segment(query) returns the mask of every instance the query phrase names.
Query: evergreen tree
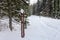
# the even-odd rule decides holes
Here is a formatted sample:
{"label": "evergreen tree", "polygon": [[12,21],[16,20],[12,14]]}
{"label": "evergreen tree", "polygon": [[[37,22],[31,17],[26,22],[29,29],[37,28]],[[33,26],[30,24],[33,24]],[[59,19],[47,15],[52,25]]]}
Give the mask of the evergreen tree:
{"label": "evergreen tree", "polygon": [[27,0],[1,0],[0,3],[0,16],[1,14],[1,9],[3,12],[2,13],[6,15],[7,16],[9,16],[9,27],[11,31],[12,29],[12,17],[14,16],[19,18],[19,15],[17,11],[19,11],[22,7],[24,9],[27,14],[28,10],[27,12],[29,4],[25,1]]}

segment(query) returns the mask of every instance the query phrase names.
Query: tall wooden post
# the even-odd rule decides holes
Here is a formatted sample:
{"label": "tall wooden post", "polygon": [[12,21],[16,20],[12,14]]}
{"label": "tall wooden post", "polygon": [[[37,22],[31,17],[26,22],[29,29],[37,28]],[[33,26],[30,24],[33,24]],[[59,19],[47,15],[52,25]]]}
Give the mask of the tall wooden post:
{"label": "tall wooden post", "polygon": [[25,35],[24,24],[24,14],[21,14],[21,36],[23,39]]}
{"label": "tall wooden post", "polygon": [[21,25],[21,37],[24,38],[25,34],[24,25],[25,27],[24,23],[26,22],[24,21],[25,15],[24,17],[25,14],[23,9],[21,9],[19,15],[20,15]]}

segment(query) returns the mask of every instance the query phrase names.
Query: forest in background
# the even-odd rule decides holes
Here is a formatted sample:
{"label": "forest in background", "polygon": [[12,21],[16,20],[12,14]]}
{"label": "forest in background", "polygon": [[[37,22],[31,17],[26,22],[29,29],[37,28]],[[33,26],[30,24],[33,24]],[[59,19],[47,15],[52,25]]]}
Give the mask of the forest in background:
{"label": "forest in background", "polygon": [[32,12],[33,10],[32,14],[35,15],[40,15],[49,17],[56,18],[60,19],[60,0],[38,0],[37,3],[34,4],[30,6],[32,6]]}

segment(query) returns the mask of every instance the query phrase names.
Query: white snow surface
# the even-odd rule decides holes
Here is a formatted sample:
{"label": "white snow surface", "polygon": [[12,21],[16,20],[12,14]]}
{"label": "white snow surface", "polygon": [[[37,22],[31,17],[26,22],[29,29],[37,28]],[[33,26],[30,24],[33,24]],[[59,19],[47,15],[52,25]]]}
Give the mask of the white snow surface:
{"label": "white snow surface", "polygon": [[[13,23],[13,28],[14,28],[14,31],[11,32],[9,29],[9,28],[7,29],[8,26],[9,20],[8,18],[3,18],[3,19],[0,19],[0,27],[2,27],[2,30],[4,28],[4,31],[2,31],[0,32],[0,40],[60,40],[60,20],[57,19],[52,19],[53,18],[43,17],[41,16],[39,17],[39,16],[34,16],[34,15],[31,16],[27,18],[29,19],[30,25],[27,27],[27,29],[25,29],[25,37],[24,38],[21,38],[21,30],[20,29],[21,27],[20,27],[20,23],[16,22],[13,18],[13,22],[12,23]],[[3,25],[1,26],[1,25]],[[5,28],[4,27],[5,27]]]}

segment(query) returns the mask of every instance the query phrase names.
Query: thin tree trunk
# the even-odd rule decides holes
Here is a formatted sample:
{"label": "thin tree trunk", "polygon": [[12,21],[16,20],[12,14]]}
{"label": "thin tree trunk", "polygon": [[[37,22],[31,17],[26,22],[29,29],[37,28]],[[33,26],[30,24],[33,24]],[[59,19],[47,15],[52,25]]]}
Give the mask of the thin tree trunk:
{"label": "thin tree trunk", "polygon": [[9,13],[9,27],[12,32],[12,22],[11,13]]}
{"label": "thin tree trunk", "polygon": [[11,0],[8,0],[8,4],[9,8],[8,10],[9,16],[9,27],[12,32],[12,19],[11,8]]}

